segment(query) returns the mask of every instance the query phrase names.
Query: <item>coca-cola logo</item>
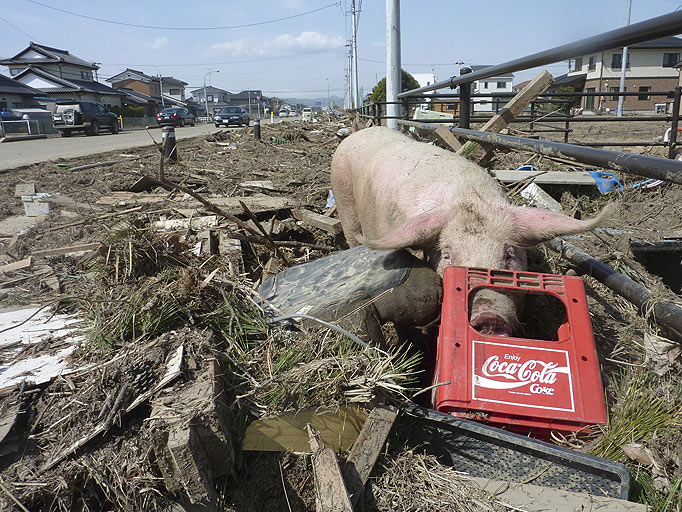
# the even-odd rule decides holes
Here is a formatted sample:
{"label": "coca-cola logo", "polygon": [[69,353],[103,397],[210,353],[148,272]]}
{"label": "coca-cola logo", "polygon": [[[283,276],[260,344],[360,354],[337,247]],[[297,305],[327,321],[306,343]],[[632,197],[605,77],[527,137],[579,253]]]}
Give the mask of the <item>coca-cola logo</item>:
{"label": "coca-cola logo", "polygon": [[505,386],[493,386],[489,385],[483,387],[494,387],[498,389],[503,388],[518,387],[533,383],[547,384],[550,385],[556,382],[558,373],[568,373],[568,367],[559,367],[558,363],[554,362],[547,362],[537,359],[530,359],[524,362],[520,362],[520,356],[511,354],[505,354],[504,358],[512,360],[501,360],[498,355],[490,356],[483,364],[481,370],[482,375],[490,379],[501,378],[505,379],[509,381],[514,381],[512,386],[507,386],[513,382],[501,382]]}
{"label": "coca-cola logo", "polygon": [[473,377],[472,398],[504,404],[513,404],[559,410],[573,411],[573,394],[568,353],[564,350],[474,340],[473,345]]}

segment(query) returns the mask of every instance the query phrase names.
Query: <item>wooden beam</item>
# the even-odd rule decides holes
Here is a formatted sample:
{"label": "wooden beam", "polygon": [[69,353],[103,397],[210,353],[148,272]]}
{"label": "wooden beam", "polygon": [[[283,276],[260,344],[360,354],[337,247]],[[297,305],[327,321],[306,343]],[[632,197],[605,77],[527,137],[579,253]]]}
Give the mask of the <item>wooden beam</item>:
{"label": "wooden beam", "polygon": [[[539,95],[543,93],[553,82],[553,76],[545,70],[538,75],[507,103],[504,108],[495,115],[482,127],[480,131],[498,133],[503,129],[517,116],[524,111],[527,106]],[[478,143],[470,141],[467,141],[456,153],[466,156],[471,154]]]}
{"label": "wooden beam", "polygon": [[35,251],[32,254],[32,256],[43,256],[64,255],[79,252],[83,252],[97,249],[102,245],[99,243],[90,243],[88,244],[82,244],[71,246]]}
{"label": "wooden beam", "polygon": [[332,450],[324,445],[315,429],[309,423],[306,427],[309,437],[310,448],[313,452],[311,457],[314,477],[316,498],[316,511],[321,512],[352,512],[353,510],[341,473],[336,456]]}
{"label": "wooden beam", "polygon": [[394,408],[383,406],[378,406],[371,411],[350,452],[344,470],[344,479],[351,498],[352,505],[356,506],[363,494],[365,486],[395,421],[397,417],[397,413]]}
{"label": "wooden beam", "polygon": [[342,232],[341,220],[331,218],[308,210],[300,209],[292,209],[292,214],[296,219],[332,234],[338,234]]}
{"label": "wooden beam", "polygon": [[437,137],[440,142],[453,151],[456,152],[462,147],[462,145],[454,134],[443,125],[439,125],[437,129],[434,131],[434,135]]}
{"label": "wooden beam", "polygon": [[517,183],[531,177],[535,177],[532,181],[539,185],[555,185],[578,186],[588,186],[595,187],[596,183],[593,177],[588,173],[583,171],[569,172],[552,171],[548,172],[542,171],[494,170],[490,170],[496,179],[503,183]]}
{"label": "wooden beam", "polygon": [[29,257],[18,261],[0,266],[0,273],[9,272],[26,269],[31,267],[32,263],[32,259],[29,255]]}

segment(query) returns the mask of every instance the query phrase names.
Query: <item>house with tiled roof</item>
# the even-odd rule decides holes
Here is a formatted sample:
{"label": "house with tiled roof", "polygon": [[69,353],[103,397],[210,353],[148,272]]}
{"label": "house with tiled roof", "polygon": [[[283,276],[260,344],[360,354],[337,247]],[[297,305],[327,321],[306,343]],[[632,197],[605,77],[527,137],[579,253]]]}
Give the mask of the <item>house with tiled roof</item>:
{"label": "house with tiled roof", "polygon": [[[626,64],[625,87],[626,92],[639,92],[637,96],[626,96],[624,102],[624,111],[654,111],[657,104],[663,105],[672,100],[659,96],[650,96],[651,91],[673,91],[679,80],[679,71],[674,67],[682,58],[682,37],[665,37],[628,46],[628,58]],[[577,78],[584,75],[584,92],[602,92],[619,91],[623,51],[622,47],[595,53],[575,57],[569,61],[568,78]],[[586,110],[616,110],[619,96],[606,96],[601,98],[589,97],[583,98],[582,107]]]}
{"label": "house with tiled roof", "polygon": [[82,101],[96,101],[109,106],[120,106],[122,93],[110,87],[95,80],[96,73],[99,68],[95,63],[89,62],[71,54],[67,51],[31,42],[29,46],[12,57],[0,59],[0,65],[7,66],[12,79],[21,84],[38,90],[46,96],[58,99],[66,99]]}
{"label": "house with tiled roof", "polygon": [[[154,115],[159,112],[159,108],[149,110],[149,106],[154,104],[162,108],[170,106],[186,106],[184,98],[185,94],[184,87],[186,83],[173,77],[164,77],[149,75],[141,71],[130,68],[126,68],[125,70],[107,79],[114,87],[128,93],[124,99],[124,104],[139,105],[136,100],[140,97],[149,97],[149,101],[145,101],[145,110],[151,112],[146,115]],[[138,94],[130,94],[131,90]]]}
{"label": "house with tiled roof", "polygon": [[29,108],[37,106],[37,102],[34,99],[35,96],[40,96],[42,92],[17,82],[9,77],[0,74],[0,111],[6,109]]}

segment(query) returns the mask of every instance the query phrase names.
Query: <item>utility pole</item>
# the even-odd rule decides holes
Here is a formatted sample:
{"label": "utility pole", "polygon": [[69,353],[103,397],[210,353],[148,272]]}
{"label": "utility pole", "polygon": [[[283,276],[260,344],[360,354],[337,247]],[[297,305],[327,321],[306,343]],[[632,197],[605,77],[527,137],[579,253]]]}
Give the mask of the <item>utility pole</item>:
{"label": "utility pole", "polygon": [[352,0],[351,6],[352,20],[352,42],[351,46],[352,54],[352,70],[355,71],[351,73],[352,77],[353,97],[353,108],[360,108],[358,82],[358,69],[357,46],[357,28],[356,5],[355,0]]}
{"label": "utility pole", "polygon": [[388,102],[386,106],[387,122],[387,127],[397,130],[399,129],[397,118],[401,116],[401,106],[398,102],[398,95],[401,91],[401,53],[400,30],[400,0],[386,0],[386,41],[387,55],[386,62],[387,66],[386,71],[386,101]]}
{"label": "utility pole", "polygon": [[[622,57],[621,70],[620,85],[619,90],[621,93],[625,91],[625,83],[626,71],[628,55],[628,48],[626,45],[623,49]],[[618,117],[622,117],[623,113],[623,103],[625,97],[621,95],[618,102],[617,115]],[[629,25],[630,23],[632,0],[628,0],[627,13],[627,18],[626,25]]]}
{"label": "utility pole", "polygon": [[327,84],[328,93],[327,98],[328,102],[327,105],[331,110],[330,94],[329,79],[328,77],[326,78]]}
{"label": "utility pole", "polygon": [[162,108],[166,109],[165,108],[165,103],[163,93],[163,86],[162,77],[160,73],[161,72],[159,72],[160,90],[160,94],[162,102]]}
{"label": "utility pole", "polygon": [[212,117],[209,113],[206,86],[206,79],[211,73],[215,72],[219,72],[219,70],[212,70],[207,72],[204,76],[204,82],[203,86],[204,92],[204,98],[206,111],[206,115],[208,119],[208,122],[210,122]]}

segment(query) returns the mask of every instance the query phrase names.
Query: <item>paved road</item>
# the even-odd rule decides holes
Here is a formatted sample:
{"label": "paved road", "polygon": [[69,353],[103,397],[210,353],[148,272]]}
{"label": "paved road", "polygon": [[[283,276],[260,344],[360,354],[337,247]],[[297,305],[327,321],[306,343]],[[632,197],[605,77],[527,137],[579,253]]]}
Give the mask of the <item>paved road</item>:
{"label": "paved road", "polygon": [[[118,150],[124,151],[132,148],[152,145],[152,141],[146,130],[136,130],[134,131],[124,131],[113,136],[104,130],[99,136],[86,136],[79,133],[73,135],[69,138],[56,137],[45,139],[12,142],[0,144],[0,169],[10,169],[23,165],[42,162],[59,158],[71,158]],[[177,128],[175,131],[177,139],[189,138],[217,130],[214,126],[205,124],[192,127]],[[160,141],[162,133],[160,129],[149,130],[156,141]]]}

